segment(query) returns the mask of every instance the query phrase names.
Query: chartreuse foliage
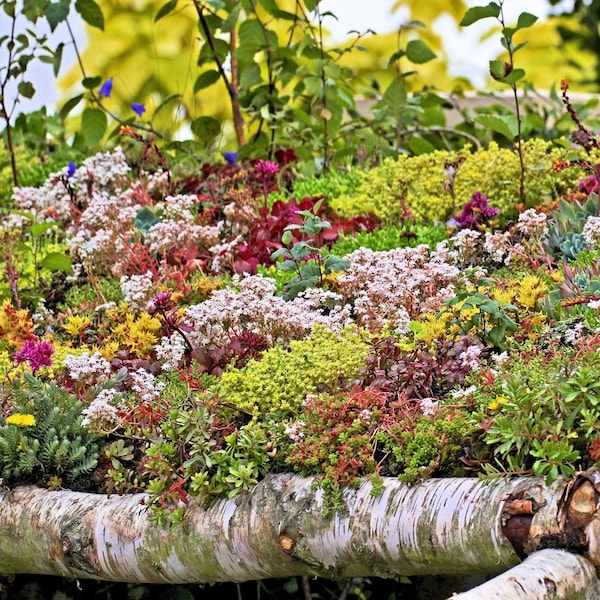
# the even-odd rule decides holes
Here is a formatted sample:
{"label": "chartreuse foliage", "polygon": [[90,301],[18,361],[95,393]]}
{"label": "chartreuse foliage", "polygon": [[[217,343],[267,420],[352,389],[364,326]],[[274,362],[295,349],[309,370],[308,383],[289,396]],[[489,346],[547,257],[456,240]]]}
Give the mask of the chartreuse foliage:
{"label": "chartreuse foliage", "polygon": [[297,413],[307,395],[322,389],[337,389],[342,382],[347,382],[356,376],[368,353],[368,344],[354,328],[346,328],[340,332],[330,331],[321,326],[315,326],[313,334],[304,340],[291,341],[289,350],[278,346],[266,351],[259,360],[251,360],[242,370],[227,370],[212,390],[224,402],[252,415],[265,415],[271,413]]}
{"label": "chartreuse foliage", "polygon": [[[407,206],[417,221],[444,222],[452,216],[453,198],[445,189],[446,175],[446,165],[453,163],[458,165],[454,182],[455,204],[457,210],[470,200],[474,191],[479,191],[489,198],[492,205],[500,210],[499,218],[504,221],[516,217],[517,211],[520,166],[517,152],[491,143],[488,148],[473,152],[464,149],[457,152],[438,151],[416,156],[401,155],[396,159],[386,158],[380,166],[368,172],[361,173],[361,182],[353,195],[340,195],[331,202],[333,209],[346,216],[371,211],[380,216],[384,224],[395,224]],[[552,146],[550,142],[534,139],[524,143],[526,205],[530,207],[549,201],[571,190],[586,175],[582,169],[574,168],[558,171],[553,170],[553,162],[565,157],[564,150]]]}
{"label": "chartreuse foliage", "polygon": [[50,478],[55,478],[55,486],[62,481],[72,487],[86,487],[83,479],[93,471],[98,461],[98,438],[88,430],[82,427],[82,406],[78,399],[59,386],[55,381],[45,383],[30,374],[25,374],[23,383],[16,379],[11,386],[11,399],[14,413],[4,419],[4,424],[0,429],[0,476],[8,482],[24,480],[53,485]]}

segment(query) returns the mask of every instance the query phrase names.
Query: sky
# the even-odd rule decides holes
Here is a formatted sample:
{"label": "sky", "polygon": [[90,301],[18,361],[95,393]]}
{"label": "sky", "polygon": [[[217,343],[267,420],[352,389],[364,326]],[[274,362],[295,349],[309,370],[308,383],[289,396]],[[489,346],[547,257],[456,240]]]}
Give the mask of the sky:
{"label": "sky", "polygon": [[[465,75],[470,79],[476,88],[484,85],[488,60],[495,57],[499,52],[498,39],[490,39],[484,42],[479,39],[480,35],[489,28],[489,23],[479,23],[459,31],[454,21],[449,17],[442,17],[433,26],[435,31],[442,34],[450,62],[449,67],[451,75]],[[401,9],[392,14],[393,0],[321,0],[321,11],[330,11],[339,18],[336,22],[332,17],[325,22],[336,41],[342,41],[350,30],[364,31],[370,28],[377,33],[386,33],[395,30],[406,21],[407,15]],[[50,112],[54,112],[59,95],[54,85],[54,79],[51,69],[48,65],[37,64],[32,67],[29,75],[37,90],[37,94],[31,101],[23,102],[16,112],[28,112],[45,104]],[[509,22],[514,21],[519,13],[526,10],[542,18],[547,14],[549,7],[547,0],[505,0],[504,9]],[[81,46],[85,47],[85,36],[83,24],[76,13],[68,18]],[[64,51],[62,73],[66,72],[76,60],[73,48],[67,45]],[[55,41],[50,42],[51,48],[67,37],[66,26],[62,25],[56,30]],[[467,0],[467,4],[473,6],[486,4],[486,0]],[[7,29],[1,22],[7,18],[0,10],[0,31]],[[563,4],[572,4],[572,0],[563,0]],[[0,66],[4,57],[0,51]],[[40,20],[38,26],[46,25]]]}

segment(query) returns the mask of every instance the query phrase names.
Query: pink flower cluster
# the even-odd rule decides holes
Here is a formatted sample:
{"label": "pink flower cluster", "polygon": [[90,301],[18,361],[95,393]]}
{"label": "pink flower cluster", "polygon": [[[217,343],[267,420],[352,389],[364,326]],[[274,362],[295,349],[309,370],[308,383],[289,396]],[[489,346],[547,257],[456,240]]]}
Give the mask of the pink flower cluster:
{"label": "pink flower cluster", "polygon": [[14,359],[16,363],[28,363],[34,373],[44,366],[52,366],[52,360],[51,358],[55,351],[52,343],[44,340],[34,339],[28,339],[18,351],[14,354]]}

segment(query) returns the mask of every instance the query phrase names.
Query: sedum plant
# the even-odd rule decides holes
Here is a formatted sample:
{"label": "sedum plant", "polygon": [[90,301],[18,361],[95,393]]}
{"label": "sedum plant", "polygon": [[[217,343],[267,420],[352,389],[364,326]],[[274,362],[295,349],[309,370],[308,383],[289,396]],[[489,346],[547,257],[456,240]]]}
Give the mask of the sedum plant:
{"label": "sedum plant", "polygon": [[57,487],[63,482],[73,489],[90,487],[86,481],[97,465],[99,445],[97,436],[82,426],[82,407],[76,397],[57,385],[55,381],[46,383],[26,372],[23,383],[16,380],[12,383],[11,394],[12,414],[6,417],[0,431],[0,474],[7,483],[14,483],[23,479]]}
{"label": "sedum plant", "polygon": [[316,324],[312,335],[302,340],[291,341],[289,350],[277,346],[266,351],[259,360],[250,360],[242,370],[231,369],[225,372],[212,390],[222,401],[250,414],[290,413],[297,414],[307,394],[315,393],[320,389],[335,389],[356,377],[368,353],[368,345],[354,328],[346,328],[340,331],[330,331]]}

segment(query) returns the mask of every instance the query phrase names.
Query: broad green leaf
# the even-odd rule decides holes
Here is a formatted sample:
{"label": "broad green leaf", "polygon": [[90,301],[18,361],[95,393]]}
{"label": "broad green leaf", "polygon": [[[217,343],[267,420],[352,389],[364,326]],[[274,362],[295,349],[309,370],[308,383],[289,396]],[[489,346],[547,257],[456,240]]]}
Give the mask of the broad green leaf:
{"label": "broad green leaf", "polygon": [[525,77],[525,70],[520,68],[512,70],[504,79],[505,82],[511,85],[515,85],[517,82]]}
{"label": "broad green leaf", "polygon": [[320,0],[305,0],[305,4],[308,11],[313,11],[316,9],[320,2]]}
{"label": "broad green leaf", "polygon": [[82,81],[82,86],[86,89],[92,89],[98,86],[99,86],[102,81],[102,77],[100,76],[94,76],[92,77],[85,77]]}
{"label": "broad green leaf", "polygon": [[94,147],[100,142],[106,132],[107,124],[107,116],[101,109],[93,108],[87,108],[83,111],[81,124],[83,136],[86,143],[89,147]]}
{"label": "broad green leaf", "polygon": [[223,33],[230,33],[235,27],[238,21],[242,6],[241,3],[237,3],[231,10],[224,21],[220,28]]}
{"label": "broad green leaf", "polygon": [[56,2],[49,4],[45,11],[45,15],[50,27],[51,31],[54,31],[61,22],[65,21],[69,13],[69,2],[60,1],[62,2]]}
{"label": "broad green leaf", "polygon": [[102,11],[97,3],[93,0],[76,0],[75,4],[75,8],[82,18],[86,23],[103,31],[104,29],[104,17]]}
{"label": "broad green leaf", "polygon": [[426,154],[432,152],[436,150],[435,146],[430,142],[421,136],[415,135],[410,138],[408,146],[412,153],[416,155]]}
{"label": "broad green leaf", "polygon": [[248,19],[241,24],[239,30],[239,52],[243,53],[242,48],[247,45],[254,47],[259,47],[263,46],[265,42],[264,33],[260,24],[256,19]]}
{"label": "broad green leaf", "polygon": [[153,21],[156,22],[163,18],[172,12],[177,6],[178,0],[171,0],[164,4],[158,11]]}
{"label": "broad green leaf", "polygon": [[31,225],[30,230],[31,235],[38,237],[59,223],[52,221],[48,222],[36,222]]}
{"label": "broad green leaf", "polygon": [[404,85],[400,79],[395,79],[387,88],[382,98],[382,104],[395,113],[399,112],[403,108],[405,107],[407,99],[407,94]]}
{"label": "broad green leaf", "polygon": [[198,76],[195,81],[193,90],[195,94],[196,93],[201,90],[207,88],[216,83],[220,78],[220,73],[216,70],[208,70]]}
{"label": "broad green leaf", "polygon": [[475,121],[506,137],[511,140],[515,139],[518,133],[518,125],[516,116],[512,115],[479,115],[474,118]]}
{"label": "broad green leaf", "polygon": [[51,271],[62,271],[70,275],[73,274],[72,264],[70,258],[66,254],[58,252],[51,252],[44,257],[41,262],[41,267],[45,268]]}
{"label": "broad green leaf", "polygon": [[516,27],[517,30],[527,28],[532,26],[538,19],[538,17],[530,13],[524,12],[519,15]]}
{"label": "broad green leaf", "polygon": [[461,26],[465,27],[471,25],[479,20],[491,17],[498,17],[500,13],[500,6],[495,2],[491,2],[486,6],[472,7],[468,9],[459,24]]}
{"label": "broad green leaf", "polygon": [[21,81],[18,85],[18,91],[20,95],[26,98],[31,99],[35,94],[35,89],[32,83],[27,81]]}
{"label": "broad green leaf", "polygon": [[406,49],[406,57],[412,62],[416,64],[423,64],[435,58],[436,54],[421,40],[412,40],[408,42]]}
{"label": "broad green leaf", "polygon": [[60,119],[65,119],[68,115],[79,103],[83,98],[83,94],[80,94],[68,100],[62,107],[59,112]]}
{"label": "broad green leaf", "polygon": [[220,122],[211,117],[203,116],[193,121],[191,125],[191,130],[196,137],[205,142],[210,142],[219,135],[221,128]]}
{"label": "broad green leaf", "polygon": [[171,94],[162,100],[155,110],[153,115],[155,115],[171,102],[175,100],[181,100],[181,94],[175,93]]}

